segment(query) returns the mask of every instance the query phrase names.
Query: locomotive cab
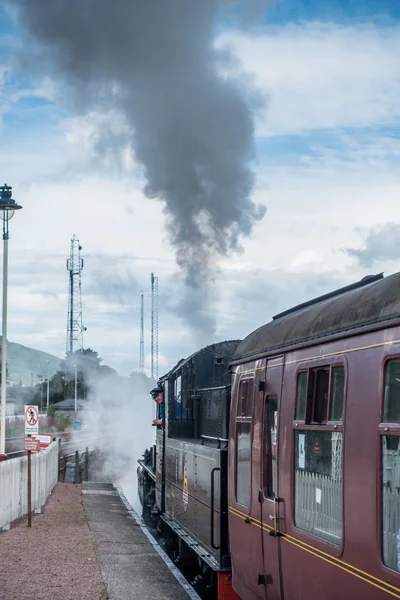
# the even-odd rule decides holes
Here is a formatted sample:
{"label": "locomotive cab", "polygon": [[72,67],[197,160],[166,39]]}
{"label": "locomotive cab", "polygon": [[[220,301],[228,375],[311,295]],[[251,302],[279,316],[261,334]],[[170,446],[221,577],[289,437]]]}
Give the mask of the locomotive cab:
{"label": "locomotive cab", "polygon": [[[158,530],[169,547],[173,547],[176,559],[199,565],[199,558],[204,567],[202,571],[209,580],[215,579],[218,572],[230,571],[227,498],[227,470],[231,381],[229,366],[240,340],[234,340],[207,346],[186,359],[181,361],[168,373],[159,380],[158,384],[163,392],[163,423],[157,429],[154,468],[149,469],[142,460],[138,471],[139,484],[144,491],[143,515],[154,526],[156,520]],[[197,573],[198,581],[205,579]]]}

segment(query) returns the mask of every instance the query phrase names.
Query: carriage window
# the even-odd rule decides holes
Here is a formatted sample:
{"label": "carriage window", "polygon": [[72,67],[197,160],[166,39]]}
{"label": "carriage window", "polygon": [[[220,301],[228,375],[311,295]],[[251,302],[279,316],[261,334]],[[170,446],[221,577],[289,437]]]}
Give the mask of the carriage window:
{"label": "carriage window", "polygon": [[315,423],[326,423],[328,412],[328,401],[329,379],[329,368],[321,368],[314,371],[315,388],[315,392],[313,408],[313,414],[312,421]]}
{"label": "carriage window", "polygon": [[341,366],[332,368],[331,398],[330,409],[330,420],[335,421],[341,421],[343,416],[344,394],[344,367]]}
{"label": "carriage window", "polygon": [[296,410],[296,420],[303,421],[308,424],[318,424],[325,425],[328,421],[342,421],[343,417],[345,386],[345,371],[343,366],[332,367],[326,366],[299,373],[297,381]]}
{"label": "carriage window", "polygon": [[342,432],[336,431],[326,431],[304,430],[295,432],[295,513],[294,518],[296,526],[332,543],[339,545],[341,541],[343,525],[342,504]]}
{"label": "carriage window", "polygon": [[253,399],[253,379],[249,379],[245,380],[242,380],[240,384],[238,405],[237,414],[238,417],[251,417],[252,413]]}
{"label": "carriage window", "polygon": [[382,557],[385,565],[395,570],[400,571],[400,465],[400,436],[382,436],[382,487],[381,491],[382,497]]}
{"label": "carriage window", "polygon": [[305,420],[305,415],[307,395],[308,372],[302,372],[298,374],[297,387],[296,410],[296,419],[301,420]]}
{"label": "carriage window", "polygon": [[383,422],[388,423],[400,423],[400,359],[395,359],[388,362],[386,366],[385,373],[384,407],[384,417]]}
{"label": "carriage window", "polygon": [[237,422],[236,443],[236,456],[237,460],[236,471],[236,498],[238,503],[244,506],[248,507],[250,503],[251,477],[251,422]]}
{"label": "carriage window", "polygon": [[[304,421],[300,428],[297,422],[294,434],[294,461],[295,489],[294,520],[297,527],[306,531],[333,544],[340,545],[343,531],[343,462],[342,458],[343,428],[343,416],[345,397],[345,370],[343,365],[322,365],[299,373],[297,382],[296,419]],[[340,422],[335,425],[332,421]]]}
{"label": "carriage window", "polygon": [[276,462],[277,452],[277,436],[278,414],[278,401],[276,397],[268,397],[266,401],[264,427],[264,463],[263,467],[264,487],[264,493],[266,497],[273,498],[275,497],[277,489],[277,466]]}
{"label": "carriage window", "polygon": [[236,423],[236,499],[238,503],[246,507],[249,507],[251,496],[251,419],[253,403],[254,383],[253,379],[247,379],[240,382]]}

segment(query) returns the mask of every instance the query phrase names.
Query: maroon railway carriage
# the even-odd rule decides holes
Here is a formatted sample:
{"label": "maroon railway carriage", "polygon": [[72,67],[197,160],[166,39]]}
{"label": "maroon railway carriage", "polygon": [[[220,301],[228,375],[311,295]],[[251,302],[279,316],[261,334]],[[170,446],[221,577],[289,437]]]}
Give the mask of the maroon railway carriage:
{"label": "maroon railway carriage", "polygon": [[246,338],[239,346],[231,366],[233,377],[228,461],[229,465],[228,480],[229,529],[234,589],[242,600],[332,600],[345,599],[382,600],[400,596],[400,273],[386,278],[378,275],[281,314]]}

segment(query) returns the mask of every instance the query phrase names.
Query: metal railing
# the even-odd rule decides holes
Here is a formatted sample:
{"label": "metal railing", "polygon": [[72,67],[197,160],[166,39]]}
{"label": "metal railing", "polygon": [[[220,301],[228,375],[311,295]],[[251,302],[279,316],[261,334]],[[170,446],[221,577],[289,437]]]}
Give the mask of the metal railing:
{"label": "metal railing", "polygon": [[89,480],[89,465],[90,459],[95,457],[96,450],[90,450],[87,446],[84,452],[77,450],[71,454],[60,455],[59,460],[58,475],[59,481],[65,482],[66,480],[76,484]]}

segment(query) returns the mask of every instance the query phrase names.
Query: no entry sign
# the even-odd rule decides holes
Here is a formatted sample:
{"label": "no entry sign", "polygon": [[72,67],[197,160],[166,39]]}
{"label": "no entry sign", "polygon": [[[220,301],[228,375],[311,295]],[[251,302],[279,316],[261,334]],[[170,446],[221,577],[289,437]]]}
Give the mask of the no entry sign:
{"label": "no entry sign", "polygon": [[39,433],[39,417],[38,406],[32,405],[24,405],[25,427],[25,435],[33,435]]}

